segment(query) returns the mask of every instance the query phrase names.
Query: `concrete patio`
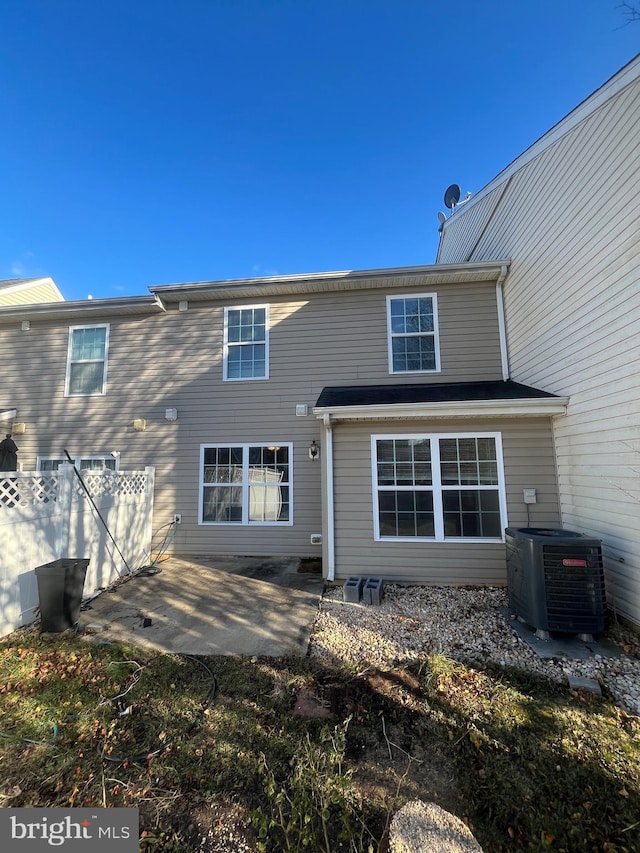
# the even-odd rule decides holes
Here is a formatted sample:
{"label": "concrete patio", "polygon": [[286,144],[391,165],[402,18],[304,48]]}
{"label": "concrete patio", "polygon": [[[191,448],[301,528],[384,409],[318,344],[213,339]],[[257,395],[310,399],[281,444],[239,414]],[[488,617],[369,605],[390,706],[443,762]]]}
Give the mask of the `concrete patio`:
{"label": "concrete patio", "polygon": [[305,561],[287,558],[272,558],[191,556],[187,558],[171,557],[160,564],[158,573],[137,575],[100,594],[80,615],[80,631],[96,631],[96,641],[117,640],[154,648],[170,653],[217,655],[277,656],[306,653],[311,628],[323,589],[323,579],[318,571],[306,571]]}

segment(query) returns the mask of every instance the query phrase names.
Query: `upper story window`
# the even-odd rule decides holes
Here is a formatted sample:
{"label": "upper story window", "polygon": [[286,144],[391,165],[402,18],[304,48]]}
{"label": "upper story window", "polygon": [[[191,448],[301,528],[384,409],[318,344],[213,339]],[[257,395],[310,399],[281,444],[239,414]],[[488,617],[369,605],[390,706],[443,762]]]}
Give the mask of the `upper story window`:
{"label": "upper story window", "polygon": [[419,294],[415,295],[387,296],[388,341],[389,355],[389,373],[436,372],[440,370],[437,315],[437,299],[435,294]]}
{"label": "upper story window", "polygon": [[79,396],[104,395],[106,386],[107,360],[109,329],[107,324],[98,325],[69,327],[69,335],[65,396]]}
{"label": "upper story window", "polygon": [[261,379],[268,379],[268,306],[249,306],[240,308],[225,308],[224,345],[224,380]]}

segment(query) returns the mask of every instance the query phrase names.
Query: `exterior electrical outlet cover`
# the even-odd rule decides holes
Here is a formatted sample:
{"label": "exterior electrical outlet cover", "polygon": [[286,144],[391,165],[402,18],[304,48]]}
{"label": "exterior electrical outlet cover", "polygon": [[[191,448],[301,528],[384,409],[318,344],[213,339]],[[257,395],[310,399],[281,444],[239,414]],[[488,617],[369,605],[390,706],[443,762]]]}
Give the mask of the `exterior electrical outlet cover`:
{"label": "exterior electrical outlet cover", "polygon": [[534,488],[523,488],[523,498],[525,504],[534,504],[537,502],[536,489]]}
{"label": "exterior electrical outlet cover", "polygon": [[606,600],[601,541],[570,530],[545,528],[507,528],[505,532],[509,604],[512,613],[537,630],[582,634],[601,634],[604,630]]}
{"label": "exterior electrical outlet cover", "polygon": [[310,543],[313,545],[321,545],[322,543],[322,534],[311,534],[310,537]]}

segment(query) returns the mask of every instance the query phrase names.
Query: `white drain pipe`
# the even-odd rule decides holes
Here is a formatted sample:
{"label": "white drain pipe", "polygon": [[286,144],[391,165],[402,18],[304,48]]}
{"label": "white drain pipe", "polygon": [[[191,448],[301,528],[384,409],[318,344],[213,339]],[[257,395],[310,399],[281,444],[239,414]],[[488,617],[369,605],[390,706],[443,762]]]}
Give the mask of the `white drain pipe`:
{"label": "white drain pipe", "polygon": [[326,549],[327,571],[327,580],[332,582],[335,578],[335,535],[334,512],[334,479],[333,456],[333,433],[330,413],[325,413],[323,417],[324,435],[324,450],[323,455],[325,467],[326,516]]}

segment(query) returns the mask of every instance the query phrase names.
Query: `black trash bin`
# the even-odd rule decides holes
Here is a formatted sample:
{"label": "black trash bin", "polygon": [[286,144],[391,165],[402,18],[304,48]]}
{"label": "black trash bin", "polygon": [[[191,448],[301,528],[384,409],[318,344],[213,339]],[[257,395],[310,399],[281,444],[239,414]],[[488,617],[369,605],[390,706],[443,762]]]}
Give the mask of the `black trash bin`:
{"label": "black trash bin", "polygon": [[90,560],[83,558],[62,558],[35,568],[38,587],[39,603],[41,615],[41,632],[58,633],[75,626],[79,620],[86,571]]}

